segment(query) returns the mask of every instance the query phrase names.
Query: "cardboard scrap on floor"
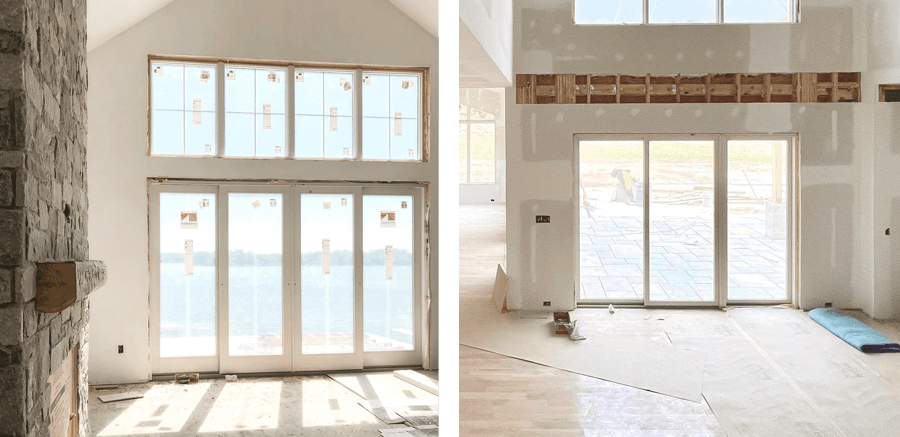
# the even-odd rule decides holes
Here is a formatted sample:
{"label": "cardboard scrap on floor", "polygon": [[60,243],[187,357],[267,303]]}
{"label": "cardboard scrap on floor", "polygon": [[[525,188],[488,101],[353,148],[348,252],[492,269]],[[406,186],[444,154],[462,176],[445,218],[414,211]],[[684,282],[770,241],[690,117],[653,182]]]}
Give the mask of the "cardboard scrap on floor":
{"label": "cardboard scrap on floor", "polygon": [[100,400],[105,403],[134,399],[143,398],[142,394],[135,392],[126,392],[122,393],[118,393],[100,396],[99,397]]}
{"label": "cardboard scrap on floor", "polygon": [[393,374],[396,378],[420,388],[434,395],[438,395],[439,389],[438,381],[427,376],[421,373],[410,370],[398,370],[393,372]]}
{"label": "cardboard scrap on floor", "polygon": [[491,305],[486,303],[478,305],[467,305],[460,312],[460,344],[511,357],[563,370],[634,387],[695,402],[700,402],[706,356],[705,352],[681,349],[660,343],[620,339],[595,331],[586,323],[583,327],[587,340],[575,342],[560,338],[552,333],[552,319],[531,319],[499,314]]}
{"label": "cardboard scrap on floor", "polygon": [[508,278],[502,266],[498,264],[496,276],[492,296],[492,300],[497,310],[501,313],[507,313],[511,312],[507,307],[507,294]]}
{"label": "cardboard scrap on floor", "polygon": [[358,404],[369,411],[374,415],[387,424],[397,424],[407,422],[399,413],[402,411],[425,412],[436,415],[437,413],[437,398],[432,399],[379,399],[358,401]]}

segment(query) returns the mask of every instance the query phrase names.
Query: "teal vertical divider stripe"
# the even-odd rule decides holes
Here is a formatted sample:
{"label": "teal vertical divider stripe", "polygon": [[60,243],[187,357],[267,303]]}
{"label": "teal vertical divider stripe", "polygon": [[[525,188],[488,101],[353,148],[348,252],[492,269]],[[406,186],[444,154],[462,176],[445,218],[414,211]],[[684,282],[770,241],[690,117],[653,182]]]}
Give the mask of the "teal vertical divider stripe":
{"label": "teal vertical divider stripe", "polygon": [[440,83],[440,122],[438,153],[440,157],[440,238],[441,246],[438,250],[440,255],[440,353],[443,358],[440,363],[441,397],[440,403],[441,415],[441,436],[459,436],[459,196],[457,130],[452,128],[456,125],[459,105],[459,0],[441,0],[440,35],[440,60],[439,71],[442,79]]}

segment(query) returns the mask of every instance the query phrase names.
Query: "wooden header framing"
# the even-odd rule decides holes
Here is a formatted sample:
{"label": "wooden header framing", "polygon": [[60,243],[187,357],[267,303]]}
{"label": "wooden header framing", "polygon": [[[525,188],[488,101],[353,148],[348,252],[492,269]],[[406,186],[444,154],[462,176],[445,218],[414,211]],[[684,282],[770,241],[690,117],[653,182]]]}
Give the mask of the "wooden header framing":
{"label": "wooden header framing", "polygon": [[516,74],[516,104],[617,103],[827,103],[860,102],[860,73],[761,73],[755,74],[732,73],[726,74],[691,75],[615,75],[567,74]]}

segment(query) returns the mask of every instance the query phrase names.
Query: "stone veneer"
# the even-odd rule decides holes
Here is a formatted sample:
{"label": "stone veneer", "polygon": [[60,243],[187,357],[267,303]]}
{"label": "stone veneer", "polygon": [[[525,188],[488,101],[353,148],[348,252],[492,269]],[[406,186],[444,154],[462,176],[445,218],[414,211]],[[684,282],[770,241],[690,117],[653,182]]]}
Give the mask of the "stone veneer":
{"label": "stone veneer", "polygon": [[78,351],[77,364],[80,423],[78,435],[89,436],[87,413],[87,330],[89,309],[86,294],[106,281],[105,265],[98,262],[79,263],[79,299],[70,307],[58,313],[46,314],[35,310],[36,282],[36,263],[88,260],[86,171],[86,0],[0,0],[0,436],[48,436],[51,402],[48,378],[73,347]]}

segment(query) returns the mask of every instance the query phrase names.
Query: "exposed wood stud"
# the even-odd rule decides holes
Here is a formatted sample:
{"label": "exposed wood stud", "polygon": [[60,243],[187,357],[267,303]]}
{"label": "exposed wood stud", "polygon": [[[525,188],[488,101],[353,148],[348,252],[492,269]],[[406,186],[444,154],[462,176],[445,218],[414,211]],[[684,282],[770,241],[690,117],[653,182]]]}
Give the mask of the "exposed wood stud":
{"label": "exposed wood stud", "polygon": [[571,74],[539,75],[517,74],[516,79],[516,100],[518,104],[583,103],[759,103],[767,102],[778,103],[802,102],[807,103],[829,103],[860,102],[860,73],[786,73],[679,75],[577,75]]}

